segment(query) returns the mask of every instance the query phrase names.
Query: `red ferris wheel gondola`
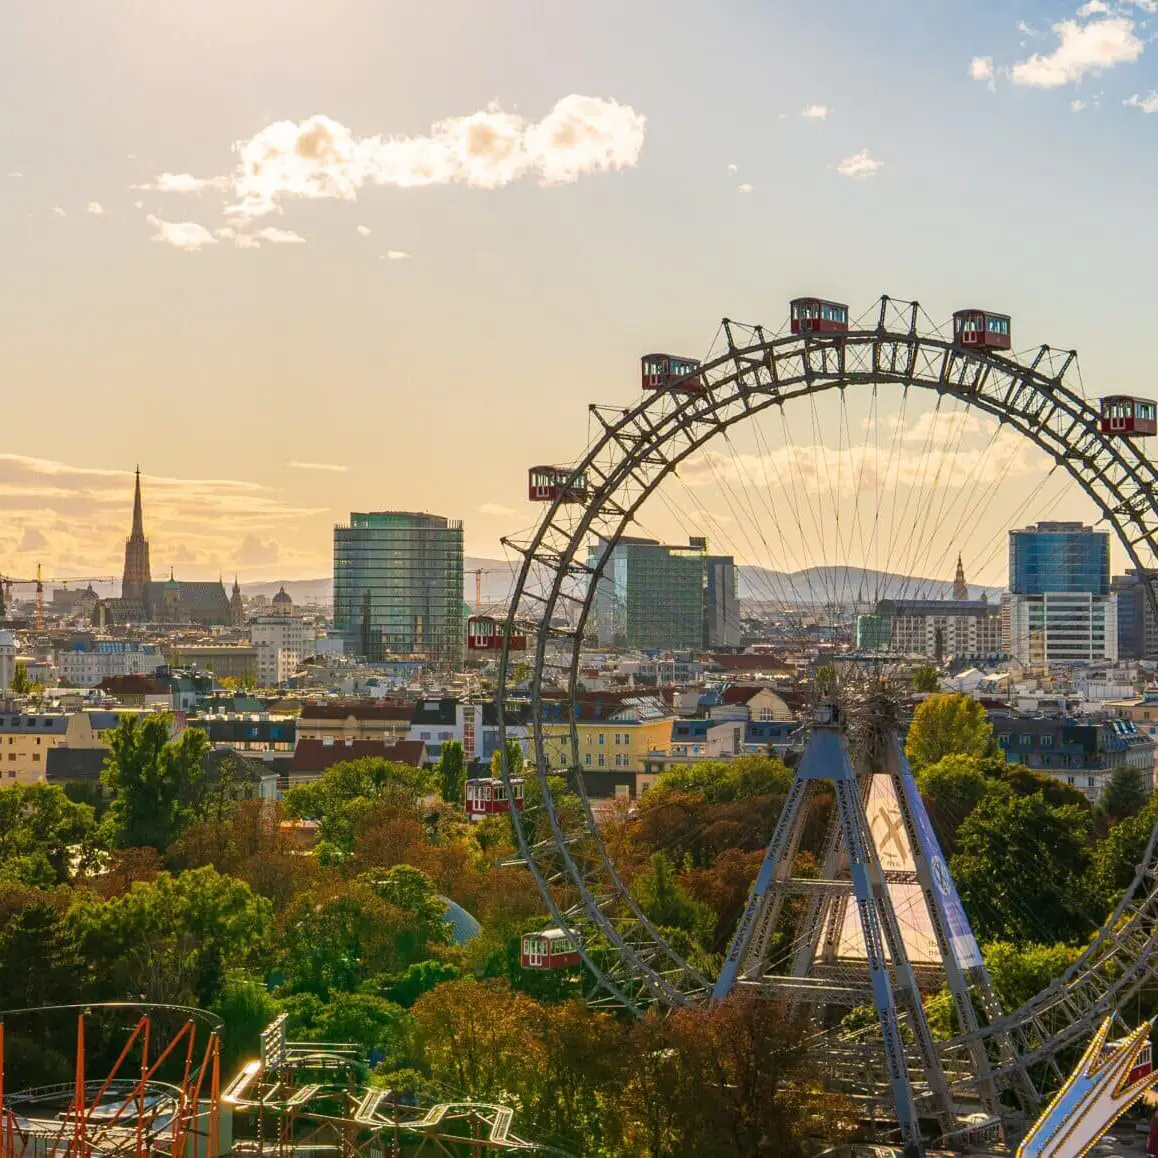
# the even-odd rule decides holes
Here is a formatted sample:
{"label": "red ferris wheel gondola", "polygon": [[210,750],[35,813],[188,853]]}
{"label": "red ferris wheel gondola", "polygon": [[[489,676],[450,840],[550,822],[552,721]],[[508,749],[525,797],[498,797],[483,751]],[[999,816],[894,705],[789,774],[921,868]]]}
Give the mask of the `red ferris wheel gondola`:
{"label": "red ferris wheel gondola", "polygon": [[1154,401],[1126,396],[1108,396],[1100,400],[1099,429],[1101,433],[1127,435],[1135,437],[1155,435],[1158,431],[1158,412]]}
{"label": "red ferris wheel gondola", "polygon": [[[495,617],[483,615],[470,616],[467,622],[467,650],[478,651],[502,651],[505,625]],[[526,650],[528,645],[527,636],[521,633],[511,633],[508,638],[508,650],[515,651]]]}
{"label": "red ferris wheel gondola", "polygon": [[523,935],[521,946],[521,964],[524,969],[550,970],[578,966],[581,960],[577,945],[569,934],[558,928],[549,928],[540,932]]}
{"label": "red ferris wheel gondola", "polygon": [[564,502],[586,502],[591,493],[585,472],[563,467],[543,466],[530,467],[528,494],[530,501],[547,502],[558,500]]}
{"label": "red ferris wheel gondola", "polygon": [[790,301],[791,333],[796,334],[830,334],[847,333],[849,328],[848,305],[817,298],[799,298]]}
{"label": "red ferris wheel gondola", "polygon": [[465,791],[466,812],[473,818],[496,814],[509,814],[513,805],[515,809],[521,811],[524,807],[524,780],[520,777],[512,777],[510,795],[501,777],[484,777],[466,780]]}
{"label": "red ferris wheel gondola", "polygon": [[642,372],[642,385],[645,390],[669,390],[680,393],[695,393],[704,389],[704,384],[699,375],[700,362],[694,359],[662,353],[644,355],[641,360]]}
{"label": "red ferris wheel gondola", "polygon": [[963,309],[955,312],[953,316],[953,325],[954,342],[961,347],[1006,350],[1011,349],[1011,318],[1007,315],[979,309]]}

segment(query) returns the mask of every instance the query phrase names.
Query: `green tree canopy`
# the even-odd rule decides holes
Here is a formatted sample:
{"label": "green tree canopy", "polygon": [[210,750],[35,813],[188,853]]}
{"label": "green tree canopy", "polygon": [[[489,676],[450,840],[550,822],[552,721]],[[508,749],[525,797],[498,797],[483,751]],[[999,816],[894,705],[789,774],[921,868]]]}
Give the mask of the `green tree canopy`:
{"label": "green tree canopy", "polygon": [[955,848],[957,830],[985,795],[991,783],[985,776],[977,758],[965,755],[949,755],[934,763],[922,767],[916,775],[918,787],[927,804],[942,847],[949,853]]}
{"label": "green tree canopy", "polygon": [[1152,782],[1138,769],[1122,764],[1112,770],[1099,806],[1102,812],[1118,821],[1134,816],[1144,808],[1151,794]]}
{"label": "green tree canopy", "polygon": [[94,833],[94,812],[90,805],[72,802],[58,785],[37,784],[0,787],[0,876],[46,887],[70,881],[90,858]]}
{"label": "green tree canopy", "polygon": [[936,693],[940,686],[939,676],[936,668],[929,666],[923,666],[914,670],[912,674],[912,686],[914,691],[920,693]]}
{"label": "green tree canopy", "polygon": [[937,762],[946,756],[958,754],[980,757],[994,755],[997,751],[992,727],[981,704],[964,694],[933,695],[916,707],[906,742],[906,753],[915,770]]}
{"label": "green tree canopy", "polygon": [[1113,825],[1094,849],[1091,874],[1093,887],[1105,910],[1111,909],[1132,881],[1138,866],[1142,863],[1151,833],[1158,822],[1158,796],[1153,796],[1140,812]]}
{"label": "green tree canopy", "polygon": [[988,942],[983,947],[983,956],[997,997],[1006,1011],[1016,1009],[1045,989],[1071,965],[1081,953],[1081,947],[1059,944],[1048,945],[1031,943],[1017,945],[1006,941]]}
{"label": "green tree canopy", "polygon": [[680,883],[670,862],[662,852],[652,854],[648,868],[635,879],[633,889],[636,899],[646,915],[658,925],[680,929],[698,938],[702,945],[710,943],[717,917],[709,906],[694,899]]}
{"label": "green tree canopy", "polygon": [[376,803],[391,803],[403,809],[415,809],[425,794],[433,790],[434,778],[424,770],[378,758],[363,758],[334,764],[316,781],[292,788],[285,795],[284,806],[288,816],[319,821],[322,839],[345,854],[353,851],[357,826],[372,810]]}
{"label": "green tree canopy", "polygon": [[442,745],[437,772],[441,797],[447,802],[461,804],[464,799],[465,771],[465,759],[463,745],[458,741],[447,741]]}
{"label": "green tree canopy", "polygon": [[126,893],[103,901],[91,893],[78,893],[68,916],[69,926],[85,958],[93,991],[117,995],[142,993],[151,1000],[210,1005],[223,982],[225,966],[240,967],[265,945],[273,919],[269,902],[255,895],[246,884],[206,866],[174,876],[163,872],[150,882],[136,882]]}
{"label": "green tree canopy", "polygon": [[747,755],[727,761],[704,761],[664,771],[656,780],[649,793],[682,792],[697,795],[708,803],[717,804],[769,795],[784,795],[790,790],[794,776],[779,758],[762,755]]}
{"label": "green tree canopy", "polygon": [[1020,943],[1028,941],[1076,943],[1084,939],[1103,916],[1092,893],[1087,876],[1091,819],[1089,811],[1073,806],[1053,807],[1041,795],[1017,796],[1004,786],[994,785],[957,831],[958,851],[951,861],[952,874],[979,938]]}
{"label": "green tree canopy", "polygon": [[170,739],[172,720],[168,714],[160,713],[143,716],[131,715],[123,716],[111,738],[102,779],[112,798],[106,820],[112,841],[118,848],[150,846],[164,852],[194,817],[204,785],[202,762],[210,747],[206,734],[199,729],[188,728],[176,742]]}
{"label": "green tree canopy", "polygon": [[15,664],[8,690],[15,695],[27,695],[33,690],[33,682],[29,676],[26,664],[19,662]]}

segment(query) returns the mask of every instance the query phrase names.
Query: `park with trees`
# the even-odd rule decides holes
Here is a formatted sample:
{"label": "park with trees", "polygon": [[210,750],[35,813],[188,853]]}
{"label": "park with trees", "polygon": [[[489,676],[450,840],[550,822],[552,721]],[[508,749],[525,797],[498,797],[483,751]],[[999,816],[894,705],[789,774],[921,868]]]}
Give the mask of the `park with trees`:
{"label": "park with trees", "polygon": [[[125,719],[112,738],[99,796],[80,799],[45,783],[0,788],[0,990],[6,1009],[90,1001],[142,1000],[206,1008],[223,1018],[226,1070],[255,1054],[261,1028],[284,1011],[295,1040],[355,1042],[365,1053],[366,1081],[412,1090],[419,1098],[505,1101],[515,1107],[520,1133],[568,1153],[592,1155],[804,1155],[815,1136],[837,1141],[853,1130],[855,1114],[841,1096],[824,1088],[804,1027],[773,1003],[738,996],[714,1008],[632,1018],[588,1007],[582,970],[538,972],[519,967],[520,937],[543,927],[542,901],[527,871],[503,865],[515,851],[508,817],[469,821],[462,805],[466,766],[461,747],[450,742],[431,771],[369,758],[337,764],[314,782],[290,788],[278,804],[254,799],[230,759],[212,759],[203,734],[190,728],[173,740],[167,717]],[[1040,990],[1075,958],[1129,883],[1158,814],[1145,788],[1122,777],[1098,808],[1060,781],[1006,764],[983,712],[966,697],[931,695],[916,708],[906,750],[1002,1003],[1011,1008]],[[645,914],[709,973],[718,968],[793,779],[790,769],[772,755],[751,755],[668,771],[637,801],[607,819],[605,837]],[[68,1080],[67,1045],[25,1034],[15,1022],[8,1029],[9,1081],[31,1084]],[[474,917],[478,931],[464,938],[447,918],[449,901]],[[316,825],[317,842],[306,850],[295,836],[303,821]],[[811,844],[820,845],[827,821],[822,802]]]}

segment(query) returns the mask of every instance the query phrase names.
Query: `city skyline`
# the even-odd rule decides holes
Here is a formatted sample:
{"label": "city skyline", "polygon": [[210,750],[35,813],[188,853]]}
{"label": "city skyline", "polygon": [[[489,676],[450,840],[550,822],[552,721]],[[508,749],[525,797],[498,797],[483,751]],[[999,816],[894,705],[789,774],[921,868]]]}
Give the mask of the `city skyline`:
{"label": "city skyline", "polygon": [[[780,326],[789,296],[819,290],[866,310],[881,291],[919,296],[938,320],[962,304],[991,304],[1014,315],[1015,345],[1079,346],[1088,394],[1135,388],[1148,320],[1144,273],[1156,247],[1145,190],[1155,184],[1151,3],[985,5],[916,13],[902,4],[825,6],[823,21],[802,4],[536,6],[511,0],[480,10],[457,0],[396,12],[353,0],[322,13],[255,3],[239,13],[218,3],[39,5],[20,0],[0,15],[0,86],[22,115],[0,128],[0,243],[5,251],[6,438],[0,439],[0,570],[10,574],[117,572],[133,463],[142,460],[156,572],[303,578],[329,573],[332,527],[357,509],[425,510],[464,521],[468,555],[498,557],[498,537],[532,523],[537,511],[523,501],[527,465],[573,459],[586,443],[589,401],[629,402],[638,394],[638,355],[653,348],[703,355],[722,314]],[[1054,513],[1089,518],[1077,495]],[[683,528],[659,521],[657,532],[675,542]]]}

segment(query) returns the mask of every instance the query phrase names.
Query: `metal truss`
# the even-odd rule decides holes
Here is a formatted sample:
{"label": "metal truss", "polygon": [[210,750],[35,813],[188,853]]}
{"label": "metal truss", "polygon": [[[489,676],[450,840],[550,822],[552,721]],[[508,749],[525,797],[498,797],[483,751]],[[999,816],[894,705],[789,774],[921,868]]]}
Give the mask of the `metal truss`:
{"label": "metal truss", "polygon": [[[543,801],[542,810],[513,815],[521,862],[533,873],[553,922],[574,937],[606,1000],[637,1012],[655,1002],[675,1006],[709,1001],[717,986],[664,941],[629,894],[604,844],[581,775],[574,711],[558,722],[564,742],[544,724],[544,689],[551,680],[566,682],[569,706],[577,703],[580,653],[595,590],[609,551],[588,557],[588,543],[601,539],[611,547],[626,533],[643,503],[685,459],[733,426],[771,408],[824,392],[889,383],[951,396],[1007,424],[1040,448],[1082,488],[1120,539],[1133,566],[1146,570],[1158,563],[1158,473],[1133,440],[1099,433],[1097,410],[1072,380],[1076,354],[1044,346],[1027,356],[960,348],[936,330],[922,331],[920,304],[883,297],[868,325],[842,335],[779,336],[723,319],[721,351],[699,368],[700,389],[649,393],[632,407],[590,406],[598,433],[575,468],[586,473],[591,493],[586,505],[554,500],[527,541],[506,541],[523,556],[507,623],[536,633],[531,691],[532,763]],[[1091,1033],[1105,1011],[1126,999],[1151,975],[1150,959],[1158,932],[1158,888],[1152,836],[1146,857],[1119,908],[1083,956],[1060,981],[1021,1009],[1003,1015],[982,975],[968,969],[950,982],[963,1033],[938,1051],[954,1097],[990,1103],[994,1091],[1014,1087],[1027,1102],[1035,1100],[1028,1067],[1050,1064],[1060,1050]],[[562,812],[552,796],[550,777],[563,774],[581,807]],[[504,739],[508,656],[505,649],[499,667],[498,723]],[[736,939],[764,936],[756,926],[768,916],[753,912]],[[1158,614],[1158,595],[1147,585],[1147,595]],[[559,653],[570,658],[565,676],[559,666]],[[846,984],[847,1000],[864,993]],[[824,979],[834,997],[839,983]]]}

